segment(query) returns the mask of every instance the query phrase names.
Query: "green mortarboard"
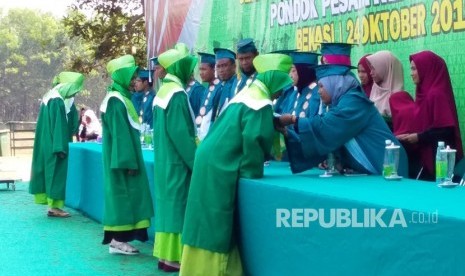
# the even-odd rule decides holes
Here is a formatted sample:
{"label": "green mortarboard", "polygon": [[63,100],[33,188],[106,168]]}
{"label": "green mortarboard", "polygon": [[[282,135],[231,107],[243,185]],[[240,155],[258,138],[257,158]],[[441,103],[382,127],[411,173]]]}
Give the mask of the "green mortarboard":
{"label": "green mortarboard", "polygon": [[84,75],[80,73],[72,72],[61,72],[59,75],[54,78],[54,84],[56,80],[55,88],[59,89],[58,90],[58,93],[64,98],[68,98],[72,97],[83,89],[84,79]]}
{"label": "green mortarboard", "polygon": [[319,54],[318,53],[310,52],[300,52],[294,51],[289,54],[291,57],[293,61],[293,64],[302,64],[314,66],[318,65],[318,58]]}
{"label": "green mortarboard", "polygon": [[158,56],[158,61],[161,66],[166,69],[176,62],[180,60],[189,55],[190,54],[180,47],[178,48],[181,50],[175,49],[170,49],[164,52]]}
{"label": "green mortarboard", "polygon": [[111,75],[116,71],[123,68],[131,67],[135,67],[135,60],[133,56],[131,55],[125,55],[118,58],[112,60],[108,63],[106,67],[109,74]]}
{"label": "green mortarboard", "polygon": [[281,71],[286,73],[290,73],[289,72],[292,66],[292,60],[290,56],[283,54],[275,53],[266,54],[260,55],[254,58],[253,64],[256,69],[258,73],[263,73],[269,71]]}
{"label": "green mortarboard", "polygon": [[257,49],[252,38],[248,38],[240,40],[237,44],[237,53],[248,53],[252,52],[253,53],[257,52]]}
{"label": "green mortarboard", "polygon": [[321,53],[322,55],[325,59],[327,63],[332,64],[340,64],[350,66],[351,64],[350,56],[351,54],[351,49],[354,44],[342,43],[331,43],[323,42],[325,43],[321,43]]}
{"label": "green mortarboard", "polygon": [[317,79],[320,79],[324,77],[335,75],[345,75],[350,72],[351,69],[355,69],[357,67],[343,65],[333,64],[323,64],[325,65],[321,65],[314,67],[316,74]]}
{"label": "green mortarboard", "polygon": [[182,43],[177,43],[174,48],[175,49],[179,51],[180,53],[184,55],[184,57],[188,55],[190,52],[190,51],[186,44]]}
{"label": "green mortarboard", "polygon": [[74,72],[70,72],[64,71],[55,76],[52,82],[52,85],[53,87],[61,83],[75,83],[78,85],[82,86],[82,85],[84,81],[84,75],[80,73]]}
{"label": "green mortarboard", "polygon": [[232,51],[228,49],[222,48],[214,48],[215,58],[216,56],[216,61],[220,60],[218,59],[228,58],[234,60],[236,59],[236,54]]}
{"label": "green mortarboard", "polygon": [[202,52],[198,52],[198,54],[200,57],[201,64],[202,63],[206,63],[214,65],[216,63],[215,59],[215,55],[207,53]]}

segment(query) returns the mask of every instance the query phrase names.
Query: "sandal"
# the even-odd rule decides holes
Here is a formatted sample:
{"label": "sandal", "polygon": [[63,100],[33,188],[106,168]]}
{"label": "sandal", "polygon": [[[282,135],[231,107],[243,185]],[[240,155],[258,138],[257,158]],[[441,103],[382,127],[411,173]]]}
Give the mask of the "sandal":
{"label": "sandal", "polygon": [[163,270],[165,265],[164,262],[160,261],[158,261],[158,268],[159,270]]}
{"label": "sandal", "polygon": [[64,218],[70,217],[70,214],[64,211],[59,209],[54,209],[56,210],[48,210],[47,215],[47,216],[51,217],[55,217]]}
{"label": "sandal", "polygon": [[109,253],[112,254],[117,254],[132,255],[136,255],[140,253],[136,248],[129,244],[124,242],[119,242],[115,240],[112,240],[109,247]]}
{"label": "sandal", "polygon": [[179,272],[180,270],[180,264],[177,262],[173,262],[165,261],[163,268],[163,271],[166,272]]}

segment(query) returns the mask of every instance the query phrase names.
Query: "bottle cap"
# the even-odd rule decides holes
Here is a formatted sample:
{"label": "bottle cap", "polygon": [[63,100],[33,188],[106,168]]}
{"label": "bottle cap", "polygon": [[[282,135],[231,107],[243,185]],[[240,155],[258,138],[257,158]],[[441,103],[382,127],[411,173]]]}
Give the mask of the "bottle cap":
{"label": "bottle cap", "polygon": [[441,153],[455,153],[456,151],[455,149],[451,149],[449,145],[444,149],[440,150]]}
{"label": "bottle cap", "polygon": [[440,146],[444,147],[445,146],[445,142],[443,141],[438,141],[438,146]]}
{"label": "bottle cap", "polygon": [[389,139],[387,139],[386,138],[385,143],[387,146],[391,144],[393,142]]}
{"label": "bottle cap", "polygon": [[395,145],[395,144],[391,142],[392,143],[388,146],[385,147],[388,149],[398,149],[401,147],[399,145]]}

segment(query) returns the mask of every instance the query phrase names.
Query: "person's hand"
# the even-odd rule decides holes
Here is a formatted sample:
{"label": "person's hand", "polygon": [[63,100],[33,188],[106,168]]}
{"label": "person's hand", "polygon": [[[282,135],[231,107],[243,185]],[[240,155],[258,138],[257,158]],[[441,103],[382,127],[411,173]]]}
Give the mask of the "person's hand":
{"label": "person's hand", "polygon": [[286,127],[284,126],[280,123],[280,119],[279,118],[281,117],[274,117],[273,119],[273,123],[275,130],[285,135],[286,135]]}
{"label": "person's hand", "polygon": [[296,116],[288,114],[285,114],[281,116],[280,115],[279,120],[280,124],[285,127],[286,126],[297,123],[296,122]]}
{"label": "person's hand", "polygon": [[131,176],[135,176],[137,174],[137,170],[128,169],[127,172],[128,175]]}
{"label": "person's hand", "polygon": [[286,136],[287,135],[287,131],[286,126],[297,123],[296,122],[296,117],[293,115],[287,114],[285,114],[278,117],[274,117],[274,119],[273,121],[275,129],[279,132],[280,132]]}
{"label": "person's hand", "polygon": [[412,144],[418,143],[418,134],[416,133],[413,133],[409,134],[403,134],[396,136],[396,138],[403,142],[406,142]]}

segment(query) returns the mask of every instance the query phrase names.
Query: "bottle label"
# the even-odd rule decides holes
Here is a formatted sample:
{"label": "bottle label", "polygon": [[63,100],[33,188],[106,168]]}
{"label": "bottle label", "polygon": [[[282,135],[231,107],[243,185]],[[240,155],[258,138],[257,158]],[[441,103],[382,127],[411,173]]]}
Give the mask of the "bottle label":
{"label": "bottle label", "polygon": [[441,179],[446,177],[447,173],[447,165],[446,161],[436,161],[436,178],[441,178]]}
{"label": "bottle label", "polygon": [[386,177],[390,177],[393,173],[394,170],[392,165],[385,165],[387,164],[383,165],[383,176]]}

